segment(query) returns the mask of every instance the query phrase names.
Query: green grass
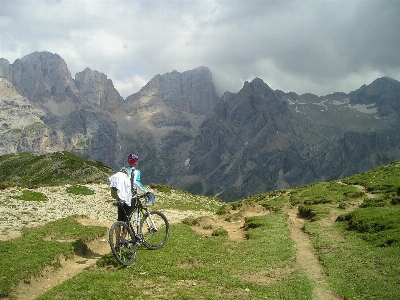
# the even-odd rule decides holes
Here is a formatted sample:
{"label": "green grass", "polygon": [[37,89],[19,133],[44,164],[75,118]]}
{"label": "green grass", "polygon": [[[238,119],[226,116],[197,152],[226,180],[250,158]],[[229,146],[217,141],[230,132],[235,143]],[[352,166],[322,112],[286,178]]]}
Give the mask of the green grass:
{"label": "green grass", "polygon": [[99,162],[91,162],[78,157],[68,152],[57,152],[40,155],[35,155],[24,153],[4,155],[0,157],[0,188],[4,189],[9,187],[18,186],[28,188],[34,188],[42,186],[58,186],[64,184],[83,184],[97,182],[106,182],[108,178],[114,171],[103,164]]}
{"label": "green grass", "polygon": [[165,194],[171,194],[172,187],[170,186],[168,186],[160,184],[151,183],[150,186],[151,189],[154,189]]}
{"label": "green grass", "polygon": [[323,227],[317,222],[309,222],[306,227],[306,232],[310,233],[314,238],[314,246],[321,260],[327,271],[329,283],[334,290],[348,299],[400,299],[400,291],[398,288],[400,284],[400,247],[388,246],[390,247],[378,247],[369,242],[364,239],[365,235],[356,232],[348,230],[345,223],[340,222],[329,228]]}
{"label": "green grass", "polygon": [[43,193],[30,190],[22,190],[22,191],[21,195],[12,195],[11,197],[15,199],[27,201],[47,201],[47,197]]}
{"label": "green grass", "polygon": [[[199,218],[189,217],[179,224],[171,224],[170,238],[164,248],[154,251],[139,248],[135,263],[129,267],[120,267],[110,253],[98,260],[98,267],[86,270],[44,293],[38,299],[244,299],[314,299],[316,282],[296,267],[296,251],[286,222],[285,207],[289,205],[297,207],[300,215],[308,219],[303,230],[308,233],[326,276],[327,287],[345,299],[400,299],[400,161],[338,181],[322,182],[284,191],[278,191],[257,195],[236,202],[222,203],[218,198],[197,196],[163,186],[153,186],[157,196],[155,204],[150,208],[162,211],[168,209],[202,211],[212,213],[226,221],[235,222],[246,214],[251,208],[263,207],[268,213],[246,217],[244,224],[245,240],[231,240],[223,228],[214,228],[215,234],[206,237],[196,233],[191,227],[199,223]],[[81,226],[71,217],[36,228],[24,229],[22,237],[11,241],[1,242],[0,283],[2,297],[8,296],[13,287],[20,281],[40,272],[44,266],[59,267],[58,256],[70,257],[76,250],[83,251],[88,240],[104,232],[105,228]],[[71,182],[74,192],[85,193],[79,186],[83,183]]]}
{"label": "green grass", "polygon": [[[342,295],[347,299],[400,299],[400,293],[400,233],[400,207],[396,200],[399,195],[398,189],[400,178],[400,163],[396,162],[380,168],[344,179],[344,183],[364,186],[369,193],[373,194],[373,199],[365,196],[360,198],[362,204],[354,207],[352,212],[344,213],[342,205],[336,206],[338,202],[346,204],[345,207],[354,202],[355,198],[350,194],[343,192],[335,192],[332,196],[333,201],[326,205],[316,204],[311,204],[307,206],[312,214],[316,215],[325,209],[325,214],[320,214],[320,218],[311,218],[312,222],[306,223],[305,230],[310,235],[318,255],[326,270],[329,284],[338,294]],[[323,216],[334,212],[339,215],[336,222],[331,226],[327,226]],[[326,183],[319,183],[312,186],[311,190],[319,186],[324,187]],[[324,194],[327,189],[323,188],[320,193]],[[305,203],[301,198],[296,197],[300,202]],[[303,192],[307,187],[298,189]],[[300,204],[299,210],[303,209]],[[348,191],[348,188],[342,190]]]}
{"label": "green grass", "polygon": [[304,204],[305,205],[329,204],[334,203],[340,203],[349,199],[353,199],[362,197],[366,194],[357,188],[358,187],[346,185],[336,181],[332,181],[330,182],[324,182],[311,184],[301,188],[295,189],[291,192],[290,201],[292,205]]}
{"label": "green grass", "polygon": [[105,232],[105,228],[93,226],[87,227],[81,225],[71,217],[46,224],[45,226],[33,228],[27,228],[23,229],[21,238],[0,242],[0,251],[1,255],[0,266],[0,298],[8,297],[12,289],[21,280],[29,281],[31,276],[38,275],[45,266],[49,266],[56,269],[61,266],[59,260],[61,255],[67,258],[71,258],[75,251],[86,251],[85,242],[89,241]]}
{"label": "green grass", "polygon": [[179,210],[206,211],[214,212],[218,210],[222,204],[221,200],[215,197],[211,197],[195,195],[189,193],[185,191],[173,190],[172,192],[164,193],[156,193],[156,198],[155,203],[153,208],[158,210],[171,209]]}
{"label": "green grass", "polygon": [[373,245],[381,247],[388,247],[388,246],[400,248],[400,206],[389,207],[369,207],[357,210],[339,218],[340,221],[345,221],[347,225],[347,230],[353,230],[359,233],[361,238],[372,243]]}
{"label": "green grass", "polygon": [[393,193],[397,192],[400,187],[400,179],[399,175],[400,171],[400,162],[397,161],[369,171],[346,178],[343,182],[347,184],[355,184],[364,186],[369,192],[374,193]]}
{"label": "green grass", "polygon": [[[80,299],[84,293],[85,297],[89,299],[231,299],[290,299],[312,299],[312,283],[303,273],[295,272],[280,280],[273,280],[280,268],[291,265],[294,257],[294,244],[288,237],[286,227],[281,214],[271,214],[257,220],[261,224],[258,228],[252,229],[247,241],[229,241],[225,235],[207,238],[197,235],[188,225],[180,224],[172,226],[170,239],[164,248],[156,251],[151,251],[142,249],[138,251],[136,263],[127,268],[118,268],[111,272],[106,269],[93,270],[82,273],[43,295],[37,299]],[[269,284],[251,282],[245,278],[252,274],[263,274],[270,277],[273,283]],[[268,235],[263,234],[267,228],[272,232]]]}
{"label": "green grass", "polygon": [[72,185],[66,188],[67,193],[70,193],[76,195],[93,195],[95,192],[92,190],[85,186],[79,185]]}

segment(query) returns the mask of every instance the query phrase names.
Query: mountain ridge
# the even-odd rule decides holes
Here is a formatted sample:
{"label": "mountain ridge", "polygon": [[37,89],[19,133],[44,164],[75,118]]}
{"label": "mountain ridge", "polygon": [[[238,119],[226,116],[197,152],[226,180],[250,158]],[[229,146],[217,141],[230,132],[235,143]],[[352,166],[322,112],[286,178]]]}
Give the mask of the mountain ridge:
{"label": "mountain ridge", "polygon": [[[399,141],[400,83],[388,77],[381,77],[349,94],[338,92],[325,96],[318,96],[308,93],[301,95],[271,89],[260,77],[246,82],[238,93],[225,92],[220,98],[216,95],[210,70],[205,66],[180,73],[176,71],[155,76],[138,92],[123,99],[105,74],[87,68],[72,79],[66,64],[60,56],[46,52],[34,52],[10,65],[6,59],[0,59],[0,77],[4,78],[0,86],[8,81],[19,95],[12,95],[30,104],[36,117],[31,119],[31,126],[20,126],[18,118],[10,119],[10,114],[5,114],[0,134],[4,142],[0,146],[2,153],[25,152],[38,154],[63,150],[69,151],[87,159],[100,161],[115,169],[123,167],[127,152],[137,152],[140,156],[145,182],[158,182],[201,194],[218,195],[225,201],[232,201],[252,194],[301,185],[316,181],[341,178],[400,158]],[[14,111],[21,116],[27,116],[22,106],[14,107],[8,95],[2,98],[3,111]]]}

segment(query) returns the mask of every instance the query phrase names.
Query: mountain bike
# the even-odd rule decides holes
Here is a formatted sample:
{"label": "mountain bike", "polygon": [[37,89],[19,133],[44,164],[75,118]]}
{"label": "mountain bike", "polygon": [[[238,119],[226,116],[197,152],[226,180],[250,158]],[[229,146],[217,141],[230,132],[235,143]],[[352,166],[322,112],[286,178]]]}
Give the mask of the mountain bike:
{"label": "mountain bike", "polygon": [[[166,243],[169,237],[169,223],[165,215],[157,210],[149,211],[146,206],[151,205],[154,201],[154,193],[150,196],[146,193],[142,195],[135,195],[132,199],[132,203],[134,203],[134,209],[131,215],[128,216],[123,206],[124,202],[120,200],[113,203],[114,206],[122,206],[128,221],[115,221],[110,228],[109,235],[109,241],[112,252],[118,262],[125,266],[129,266],[135,261],[137,248],[140,244],[151,250],[161,249]],[[141,199],[147,198],[147,200],[144,204]],[[134,221],[132,224],[132,216]]]}

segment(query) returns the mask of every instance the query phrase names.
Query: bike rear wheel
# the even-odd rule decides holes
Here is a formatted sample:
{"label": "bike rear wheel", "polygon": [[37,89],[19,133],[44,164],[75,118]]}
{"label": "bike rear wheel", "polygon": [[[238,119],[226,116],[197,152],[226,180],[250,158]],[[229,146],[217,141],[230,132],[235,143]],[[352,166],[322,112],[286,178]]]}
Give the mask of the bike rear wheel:
{"label": "bike rear wheel", "polygon": [[165,215],[158,211],[150,211],[148,214],[144,215],[141,221],[140,226],[142,232],[143,240],[142,242],[144,246],[151,250],[155,250],[163,247],[167,241],[169,237],[169,224],[167,219]]}
{"label": "bike rear wheel", "polygon": [[120,263],[125,266],[129,266],[135,261],[137,248],[137,244],[133,233],[128,224],[122,221],[118,221],[113,223],[110,229],[109,234],[109,243],[113,254],[116,260]]}

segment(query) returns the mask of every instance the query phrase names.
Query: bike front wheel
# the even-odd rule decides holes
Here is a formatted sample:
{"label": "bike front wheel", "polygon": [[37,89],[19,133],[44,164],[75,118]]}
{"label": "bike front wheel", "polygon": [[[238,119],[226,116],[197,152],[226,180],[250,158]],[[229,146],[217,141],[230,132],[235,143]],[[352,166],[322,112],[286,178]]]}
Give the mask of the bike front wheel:
{"label": "bike front wheel", "polygon": [[142,240],[143,245],[149,249],[154,250],[158,249],[163,247],[167,241],[169,237],[169,224],[167,219],[165,215],[158,211],[151,211],[144,215],[141,221],[140,227],[142,231],[143,241]]}
{"label": "bike front wheel", "polygon": [[118,221],[113,223],[110,229],[109,234],[109,243],[113,254],[116,260],[120,263],[125,266],[129,266],[135,261],[137,248],[137,244],[133,233],[128,224],[122,221]]}

